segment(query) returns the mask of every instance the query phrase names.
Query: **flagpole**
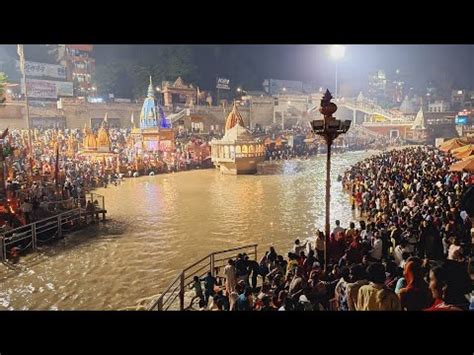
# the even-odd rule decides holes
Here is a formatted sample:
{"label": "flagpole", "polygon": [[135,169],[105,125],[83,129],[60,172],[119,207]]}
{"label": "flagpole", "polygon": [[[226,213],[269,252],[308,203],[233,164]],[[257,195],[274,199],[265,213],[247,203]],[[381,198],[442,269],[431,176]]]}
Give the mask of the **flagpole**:
{"label": "flagpole", "polygon": [[30,158],[30,177],[32,180],[33,172],[32,167],[34,152],[32,141],[32,135],[30,125],[30,115],[29,108],[28,91],[26,78],[25,67],[24,46],[19,44],[17,46],[17,51],[20,58],[20,69],[22,73],[23,77],[25,97],[26,113],[26,123],[28,135],[29,152]]}
{"label": "flagpole", "polygon": [[32,141],[30,123],[29,101],[28,98],[28,91],[26,78],[25,67],[24,49],[23,45],[19,45],[17,46],[21,46],[21,52],[19,53],[20,57],[20,62],[21,70],[23,78],[24,86],[25,97],[26,113],[26,124],[28,132],[29,142],[31,152],[33,151],[32,146]]}

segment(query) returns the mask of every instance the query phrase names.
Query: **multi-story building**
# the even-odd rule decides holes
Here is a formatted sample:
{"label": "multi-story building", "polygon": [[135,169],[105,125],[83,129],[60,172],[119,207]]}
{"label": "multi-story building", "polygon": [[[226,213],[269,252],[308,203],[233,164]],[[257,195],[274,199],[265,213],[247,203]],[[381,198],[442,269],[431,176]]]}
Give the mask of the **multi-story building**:
{"label": "multi-story building", "polygon": [[369,73],[368,84],[368,94],[369,98],[378,100],[382,99],[382,100],[386,98],[387,81],[385,73],[382,69]]}
{"label": "multi-story building", "polygon": [[292,95],[311,94],[316,93],[322,91],[322,89],[317,83],[313,82],[306,82],[290,80],[266,79],[262,85],[266,93],[270,95]]}
{"label": "multi-story building", "polygon": [[96,89],[93,85],[93,77],[95,69],[95,60],[92,56],[93,45],[58,45],[57,58],[58,62],[67,68],[68,81],[72,81],[74,84],[74,96],[83,96],[85,97],[94,94]]}
{"label": "multi-story building", "polygon": [[452,90],[451,97],[451,103],[453,107],[455,110],[459,110],[464,106],[466,99],[468,95],[468,91],[467,90],[459,89],[455,89],[457,90]]}
{"label": "multi-story building", "polygon": [[428,104],[428,112],[448,112],[450,109],[450,103],[444,100],[436,100],[433,102]]}

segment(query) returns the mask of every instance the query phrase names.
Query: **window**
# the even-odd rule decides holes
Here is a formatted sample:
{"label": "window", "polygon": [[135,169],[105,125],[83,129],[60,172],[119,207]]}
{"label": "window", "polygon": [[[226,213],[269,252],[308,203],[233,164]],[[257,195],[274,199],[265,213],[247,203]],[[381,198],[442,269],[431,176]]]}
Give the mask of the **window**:
{"label": "window", "polygon": [[75,64],[75,68],[80,69],[86,69],[86,67],[85,63],[81,62],[76,62]]}

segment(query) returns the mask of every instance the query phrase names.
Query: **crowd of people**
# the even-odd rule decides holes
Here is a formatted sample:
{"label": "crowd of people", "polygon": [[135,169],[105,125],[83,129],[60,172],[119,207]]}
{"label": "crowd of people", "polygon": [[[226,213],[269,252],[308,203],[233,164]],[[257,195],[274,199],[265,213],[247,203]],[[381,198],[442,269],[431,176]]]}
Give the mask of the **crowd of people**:
{"label": "crowd of people", "polygon": [[[138,154],[128,141],[130,130],[110,128],[108,131],[111,144],[111,151],[115,156],[109,156],[99,159],[80,153],[84,132],[78,129],[57,129],[35,129],[29,138],[27,130],[10,130],[2,142],[2,152],[4,160],[4,188],[1,199],[5,201],[0,212],[4,228],[12,228],[61,211],[58,210],[76,207],[80,204],[86,208],[85,194],[96,188],[119,184],[125,176],[151,175],[208,166],[205,161],[208,156],[209,146],[203,137],[191,137],[187,140],[176,140],[175,151]],[[33,148],[29,149],[30,138]],[[68,200],[72,203],[62,203]]]}
{"label": "crowd of people", "polygon": [[[271,247],[258,262],[250,260],[245,254],[238,255],[235,260],[229,260],[220,278],[209,274],[202,280],[195,278],[193,285],[201,310],[271,311],[276,310],[355,310],[416,311],[469,310],[472,285],[470,274],[472,221],[461,205],[461,197],[474,182],[473,174],[448,171],[454,158],[433,147],[423,146],[385,152],[355,164],[343,175],[342,184],[350,195],[352,207],[361,218],[357,227],[353,221],[344,229],[338,220],[328,239],[325,251],[325,233],[319,232],[314,240],[296,241],[292,249],[284,256]],[[200,288],[203,281],[205,293]]]}

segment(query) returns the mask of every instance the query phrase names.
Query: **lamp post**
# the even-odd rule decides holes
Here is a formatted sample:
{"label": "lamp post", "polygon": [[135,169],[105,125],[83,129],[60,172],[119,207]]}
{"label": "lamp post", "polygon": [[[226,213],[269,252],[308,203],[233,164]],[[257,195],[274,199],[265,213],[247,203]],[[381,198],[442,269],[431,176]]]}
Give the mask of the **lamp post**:
{"label": "lamp post", "polygon": [[319,111],[324,117],[323,119],[313,120],[311,124],[313,132],[323,137],[327,145],[326,177],[326,189],[325,204],[326,210],[325,219],[324,270],[327,271],[327,243],[330,232],[330,180],[331,158],[331,147],[333,142],[339,135],[347,132],[351,124],[350,120],[341,121],[332,116],[337,110],[337,105],[331,102],[332,96],[328,89],[322,99]]}
{"label": "lamp post", "polygon": [[338,64],[339,60],[343,58],[345,54],[345,47],[341,45],[332,45],[330,49],[330,53],[331,57],[335,60],[335,98],[337,101],[338,97]]}

